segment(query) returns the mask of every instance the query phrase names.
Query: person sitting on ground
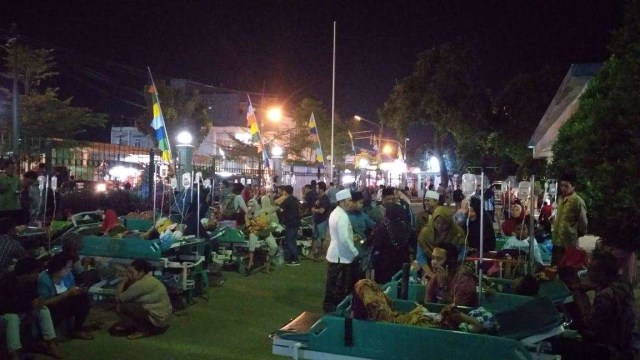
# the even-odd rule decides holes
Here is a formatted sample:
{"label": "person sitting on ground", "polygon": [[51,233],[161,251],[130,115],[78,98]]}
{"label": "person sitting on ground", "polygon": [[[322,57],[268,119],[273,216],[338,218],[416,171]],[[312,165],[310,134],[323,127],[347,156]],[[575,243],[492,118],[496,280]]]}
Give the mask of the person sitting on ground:
{"label": "person sitting on ground", "polygon": [[18,260],[28,254],[20,242],[10,235],[0,235],[0,274],[10,271],[10,267],[12,266],[14,260]]}
{"label": "person sitting on ground", "polygon": [[80,235],[72,231],[63,236],[62,243],[62,253],[66,254],[72,262],[72,272],[77,284],[81,287],[89,287],[101,280],[101,279],[96,268],[96,260],[92,257],[86,257],[81,260],[79,254],[82,249],[83,244]]}
{"label": "person sitting on ground", "polygon": [[58,349],[55,340],[56,336],[49,310],[44,304],[43,300],[38,295],[36,283],[41,266],[40,260],[28,257],[24,257],[18,261],[13,271],[3,278],[0,284],[0,318],[6,326],[6,341],[10,359],[15,360],[20,359],[22,346],[20,334],[20,324],[23,319],[33,319],[37,321],[44,341],[42,348],[45,353],[57,359],[63,358]]}
{"label": "person sitting on ground", "polygon": [[116,290],[116,296],[118,303],[117,314],[123,322],[116,326],[125,329],[132,329],[132,333],[127,338],[132,340],[165,332],[168,327],[167,320],[172,312],[172,305],[166,287],[150,273],[152,269],[151,263],[137,258],[123,271],[119,275],[120,281]]}
{"label": "person sitting on ground", "polygon": [[458,249],[453,244],[446,242],[441,242],[436,244],[433,250],[431,260],[431,265],[435,274],[429,283],[425,297],[425,302],[435,302],[460,306],[478,307],[478,298],[476,290],[476,282],[473,272],[464,266],[459,266],[458,259]]}
{"label": "person sitting on ground", "polygon": [[[524,221],[517,224],[513,233],[506,241],[499,253],[512,253],[508,250],[515,250],[528,254],[530,249],[529,236],[529,219],[527,216]],[[543,266],[543,263],[540,249],[535,238],[533,248],[534,252],[534,260],[537,265]]]}
{"label": "person sitting on ground", "polygon": [[559,338],[555,345],[555,350],[565,359],[632,359],[634,355],[632,349],[634,334],[637,324],[637,317],[635,311],[633,291],[631,286],[620,278],[615,256],[608,252],[598,251],[593,254],[587,274],[590,282],[596,286],[596,292],[591,308],[583,313],[583,322],[586,326],[579,330],[582,340]]}
{"label": "person sitting on ground", "polygon": [[71,270],[72,266],[72,261],[65,253],[59,253],[52,257],[47,264],[47,270],[41,272],[38,278],[38,292],[40,296],[44,301],[44,305],[48,307],[55,325],[60,325],[64,321],[73,319],[70,335],[73,338],[88,340],[92,340],[93,336],[84,331],[83,326],[89,312],[90,306],[86,288],[77,287]]}
{"label": "person sitting on ground", "polygon": [[440,206],[434,210],[434,213],[428,223],[422,230],[418,236],[418,243],[416,257],[416,261],[418,268],[422,270],[425,280],[431,279],[435,274],[429,263],[429,261],[436,243],[443,242],[451,243],[460,250],[464,250],[465,240],[465,235],[463,230],[453,221],[453,210],[445,206]]}

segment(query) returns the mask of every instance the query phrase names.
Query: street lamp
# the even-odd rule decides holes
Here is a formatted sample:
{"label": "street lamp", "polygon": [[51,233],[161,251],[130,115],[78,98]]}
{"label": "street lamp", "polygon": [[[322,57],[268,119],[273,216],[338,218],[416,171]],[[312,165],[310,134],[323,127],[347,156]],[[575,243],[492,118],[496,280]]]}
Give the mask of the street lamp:
{"label": "street lamp", "polygon": [[273,161],[273,169],[278,181],[281,181],[282,177],[282,163],[283,155],[284,151],[282,147],[276,144],[274,144],[271,148],[271,157]]}
{"label": "street lamp", "polygon": [[383,152],[388,155],[392,153],[393,151],[393,149],[391,145],[387,144],[386,143],[383,149]]}
{"label": "street lamp", "polygon": [[193,138],[191,134],[187,131],[181,131],[176,138],[178,144],[185,145],[191,145]]}
{"label": "street lamp", "polygon": [[267,118],[271,121],[277,122],[281,121],[283,116],[282,109],[279,107],[272,107],[267,110]]}
{"label": "street lamp", "polygon": [[359,159],[358,164],[358,165],[360,169],[360,175],[361,181],[363,186],[367,186],[366,178],[367,170],[369,163],[368,159],[363,157]]}
{"label": "street lamp", "polygon": [[380,124],[374,122],[366,119],[358,115],[354,115],[354,119],[358,121],[363,121],[368,123],[377,127],[379,131],[378,140],[378,153],[379,155],[382,150],[382,143],[383,125],[381,121]]}
{"label": "street lamp", "polygon": [[[192,146],[193,137],[191,133],[187,131],[181,131],[176,138],[177,143],[176,147],[178,151],[178,158],[180,166],[179,168],[178,179],[182,178],[184,174],[191,174],[193,167],[193,144]],[[178,181],[179,189],[182,190],[183,186],[182,181]]]}

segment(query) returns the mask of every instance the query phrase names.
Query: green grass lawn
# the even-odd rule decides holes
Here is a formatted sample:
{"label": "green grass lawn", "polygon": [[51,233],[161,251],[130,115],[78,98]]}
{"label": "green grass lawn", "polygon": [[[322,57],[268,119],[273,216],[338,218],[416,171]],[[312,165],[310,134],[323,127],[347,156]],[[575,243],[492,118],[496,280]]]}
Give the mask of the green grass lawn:
{"label": "green grass lawn", "polygon": [[237,273],[225,272],[226,281],[222,287],[209,289],[208,299],[198,298],[197,303],[173,315],[168,331],[164,335],[131,341],[124,338],[111,337],[106,330],[116,319],[115,314],[101,310],[91,310],[90,319],[104,321],[105,325],[102,330],[94,332],[95,340],[91,341],[73,340],[60,345],[66,359],[152,359],[156,360],[183,359],[279,359],[271,353],[271,341],[267,336],[289,319],[304,311],[321,312],[326,268],[326,262],[303,261],[299,267],[272,267],[272,274],[257,273],[248,277]]}

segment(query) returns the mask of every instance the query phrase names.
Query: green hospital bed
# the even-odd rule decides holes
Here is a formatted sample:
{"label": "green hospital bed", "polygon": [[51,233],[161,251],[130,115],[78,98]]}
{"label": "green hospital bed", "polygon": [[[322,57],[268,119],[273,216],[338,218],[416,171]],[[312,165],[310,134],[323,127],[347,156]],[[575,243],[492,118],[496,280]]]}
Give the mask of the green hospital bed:
{"label": "green hospital bed", "polygon": [[[272,352],[277,355],[298,359],[436,359],[440,360],[457,359],[499,359],[503,360],[530,359],[555,359],[557,355],[541,353],[543,341],[564,332],[563,319],[549,299],[545,298],[524,298],[509,302],[508,306],[497,306],[492,310],[501,327],[497,334],[476,334],[442,329],[404,325],[389,323],[349,319],[350,307],[350,296],[338,308],[336,312],[322,316],[306,313],[287,323],[272,334]],[[394,310],[408,312],[416,306],[415,302],[403,300],[394,300]],[[427,308],[431,311],[440,312],[442,304],[427,304]]]}

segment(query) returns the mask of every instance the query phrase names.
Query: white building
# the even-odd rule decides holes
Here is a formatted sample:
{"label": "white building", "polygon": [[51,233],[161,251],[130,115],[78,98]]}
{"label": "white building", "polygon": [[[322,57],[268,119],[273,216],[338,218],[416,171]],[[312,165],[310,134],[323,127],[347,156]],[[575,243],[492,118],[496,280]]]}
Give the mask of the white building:
{"label": "white building", "polygon": [[124,126],[126,127],[113,126],[111,130],[111,144],[132,146],[142,148],[150,148],[154,146],[153,142],[150,136],[148,136],[139,131],[136,127]]}
{"label": "white building", "polygon": [[567,73],[529,142],[528,145],[533,152],[533,159],[546,159],[550,162],[553,157],[552,148],[560,129],[566,122],[578,109],[580,98],[588,88],[590,80],[594,77],[601,68],[602,64],[597,63],[595,64],[573,64]]}

